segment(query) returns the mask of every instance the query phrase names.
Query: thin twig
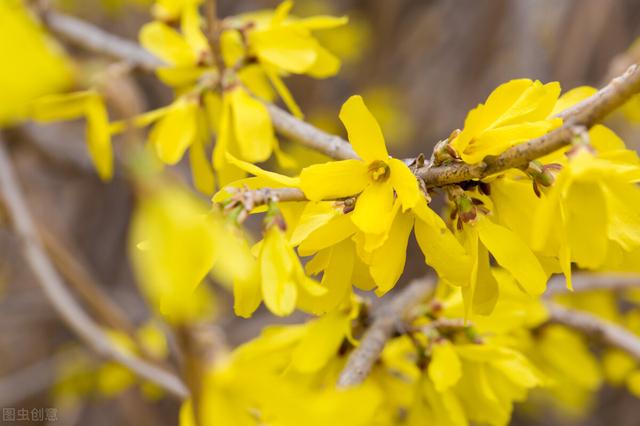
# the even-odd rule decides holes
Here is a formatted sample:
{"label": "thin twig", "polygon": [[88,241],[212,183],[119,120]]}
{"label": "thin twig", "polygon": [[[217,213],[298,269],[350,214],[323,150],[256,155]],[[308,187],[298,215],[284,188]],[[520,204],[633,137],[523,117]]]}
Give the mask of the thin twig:
{"label": "thin twig", "polygon": [[112,342],[101,328],[89,317],[68,292],[61,278],[44,250],[33,220],[16,177],[4,140],[0,134],[0,192],[11,217],[16,232],[21,242],[21,249],[36,278],[37,282],[54,308],[66,324],[87,344],[100,355],[118,362],[139,376],[163,388],[173,395],[183,399],[188,397],[188,390],[177,376],[123,351]]}
{"label": "thin twig", "polygon": [[164,64],[163,62],[142,48],[136,43],[114,35],[94,25],[64,14],[50,10],[43,13],[43,22],[50,30],[69,42],[89,51],[98,52],[106,56],[125,61],[138,68],[152,72]]}
{"label": "thin twig", "polygon": [[572,275],[572,280],[573,292],[566,288],[566,281],[564,277],[559,275],[552,278],[547,285],[547,289],[544,295],[546,297],[551,297],[557,295],[593,291],[611,291],[615,292],[640,287],[640,276],[631,274],[596,274],[578,273]]}
{"label": "thin twig", "polygon": [[363,382],[378,359],[387,342],[404,322],[408,322],[412,309],[432,294],[435,288],[435,280],[431,278],[421,278],[413,281],[404,289],[374,313],[374,321],[363,336],[358,347],[350,355],[346,365],[342,371],[338,380],[338,387],[346,387],[356,385]]}
{"label": "thin twig", "polygon": [[285,137],[324,154],[332,158],[340,160],[349,159],[357,159],[358,157],[349,143],[338,136],[329,134],[297,118],[280,108],[271,104],[267,105],[274,126],[278,133]]}
{"label": "thin twig", "polygon": [[620,349],[626,352],[637,360],[640,360],[640,337],[618,325],[588,313],[570,309],[552,302],[546,302],[546,307],[549,314],[549,322],[563,325],[572,328],[585,334],[590,337],[600,340],[609,345]]}

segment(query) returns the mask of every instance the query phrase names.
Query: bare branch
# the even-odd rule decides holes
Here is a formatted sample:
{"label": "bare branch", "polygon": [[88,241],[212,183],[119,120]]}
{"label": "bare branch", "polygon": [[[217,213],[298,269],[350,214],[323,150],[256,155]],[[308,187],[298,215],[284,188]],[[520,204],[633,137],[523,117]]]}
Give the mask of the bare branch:
{"label": "bare branch", "polygon": [[69,42],[89,51],[101,53],[106,56],[125,61],[134,66],[147,71],[153,71],[164,64],[163,62],[142,48],[136,43],[111,34],[96,26],[73,17],[50,10],[43,14],[44,23],[50,30]]}
{"label": "bare branch", "polygon": [[338,387],[346,387],[356,385],[363,382],[378,359],[386,343],[403,324],[410,321],[411,313],[414,308],[432,294],[435,288],[435,280],[431,278],[421,278],[413,281],[404,289],[380,308],[374,315],[374,321],[363,336],[358,347],[351,353],[345,366],[338,380]]}
{"label": "bare branch", "polygon": [[[595,274],[580,273],[572,275],[573,292],[582,292],[602,290],[607,291],[620,291],[640,287],[640,276],[629,274]],[[549,297],[561,294],[574,294],[570,290],[566,288],[566,279],[559,275],[552,278],[547,285],[547,289],[545,293],[545,297]]]}
{"label": "bare branch", "polygon": [[271,116],[274,126],[279,134],[283,136],[335,159],[341,160],[346,159],[357,159],[358,157],[349,143],[343,139],[337,136],[329,134],[297,118],[285,111],[275,105],[269,104],[267,107]]}
{"label": "bare branch", "polygon": [[572,328],[585,334],[590,337],[598,339],[609,345],[620,349],[626,352],[637,360],[640,360],[640,337],[618,325],[588,313],[566,308],[558,304],[551,302],[547,302],[546,307],[549,314],[549,322],[563,325]]}
{"label": "bare branch", "polygon": [[37,282],[54,308],[66,324],[86,343],[100,355],[118,362],[142,378],[154,383],[181,399],[188,398],[188,390],[178,377],[167,371],[123,351],[112,343],[101,327],[89,317],[68,292],[61,278],[44,250],[32,217],[19,186],[4,140],[0,134],[0,191],[6,207],[12,219],[15,230],[21,242],[21,249],[36,278]]}

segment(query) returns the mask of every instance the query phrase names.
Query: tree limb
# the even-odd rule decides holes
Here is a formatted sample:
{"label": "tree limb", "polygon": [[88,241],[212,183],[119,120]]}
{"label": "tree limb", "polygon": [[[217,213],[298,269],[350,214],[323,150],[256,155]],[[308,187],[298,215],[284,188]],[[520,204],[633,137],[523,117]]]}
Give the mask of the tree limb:
{"label": "tree limb", "polygon": [[574,329],[594,338],[598,339],[611,346],[621,349],[636,359],[640,361],[640,337],[618,325],[588,313],[570,309],[552,302],[545,303],[549,316],[549,322],[563,325]]}
{"label": "tree limb", "polygon": [[344,368],[339,377],[337,385],[342,388],[359,384],[363,382],[370,372],[373,366],[378,359],[387,342],[403,323],[410,321],[413,308],[432,295],[435,289],[435,280],[429,277],[414,280],[405,288],[374,313],[374,321],[363,336],[358,347],[351,353]]}
{"label": "tree limb", "polygon": [[86,343],[101,356],[116,361],[139,376],[163,388],[171,394],[183,399],[188,398],[188,390],[178,377],[167,371],[123,351],[112,342],[101,328],[89,317],[68,292],[61,278],[44,250],[32,217],[18,183],[4,140],[0,134],[0,191],[6,207],[12,219],[16,233],[20,240],[22,253],[35,275],[37,282],[54,308],[66,324]]}

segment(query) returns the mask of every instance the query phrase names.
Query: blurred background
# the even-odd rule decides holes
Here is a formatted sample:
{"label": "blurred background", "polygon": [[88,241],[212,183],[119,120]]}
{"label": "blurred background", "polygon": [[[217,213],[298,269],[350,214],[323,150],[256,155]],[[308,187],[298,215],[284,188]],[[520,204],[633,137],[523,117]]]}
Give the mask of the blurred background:
{"label": "blurred background", "polygon": [[[320,81],[304,77],[292,77],[287,82],[310,122],[335,133],[343,132],[336,115],[342,103],[349,95],[360,92],[381,123],[392,155],[400,157],[430,152],[435,142],[448,136],[453,129],[462,127],[466,113],[482,101],[499,84],[518,77],[560,82],[564,91],[583,84],[599,86],[622,71],[640,55],[632,45],[640,33],[640,2],[633,0],[297,0],[293,13],[300,16],[322,13],[347,14],[351,19],[349,26],[320,36],[323,44],[343,59],[343,70],[337,77]],[[29,124],[9,130],[8,137],[20,180],[50,249],[61,257],[67,279],[93,282],[84,304],[107,292],[125,318],[114,318],[139,326],[149,315],[134,283],[127,257],[127,228],[133,200],[127,180],[117,173],[113,183],[103,184],[96,175],[86,153],[82,122],[40,126]],[[54,425],[176,425],[178,404],[173,400],[133,387],[122,394],[109,395],[109,374],[90,374],[91,369],[104,369],[62,324],[40,291],[18,251],[18,242],[7,227],[0,226],[0,407],[55,407],[58,411]],[[547,408],[524,407],[514,415],[513,425],[639,425],[640,402],[622,389],[604,388],[583,416],[562,414]],[[109,31],[134,40],[141,25],[150,20],[147,1],[141,0],[58,0],[52,6],[92,22]],[[113,118],[125,117],[169,103],[173,94],[149,75],[121,73],[113,64],[113,77],[103,83]],[[230,296],[221,290],[221,312],[214,333],[223,332],[230,348],[254,336],[272,317],[260,310],[250,321],[232,317]],[[633,107],[611,118],[609,123],[631,147],[638,147],[640,140]],[[89,81],[112,62],[65,44],[65,48],[78,60],[79,75]],[[263,0],[219,0],[220,16],[273,7],[279,2]],[[410,250],[406,277],[423,274],[426,270],[417,250]],[[285,150],[294,151],[301,148],[285,144]],[[188,180],[186,164],[179,167]],[[309,161],[320,160],[309,153]]]}

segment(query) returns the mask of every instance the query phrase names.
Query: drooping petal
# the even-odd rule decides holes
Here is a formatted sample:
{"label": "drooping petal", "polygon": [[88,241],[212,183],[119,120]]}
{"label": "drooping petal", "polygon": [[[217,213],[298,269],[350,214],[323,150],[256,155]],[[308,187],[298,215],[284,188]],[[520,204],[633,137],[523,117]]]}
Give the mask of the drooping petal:
{"label": "drooping petal", "polygon": [[93,96],[95,92],[89,91],[82,91],[68,94],[57,94],[41,97],[31,103],[29,116],[34,120],[44,123],[54,121],[69,120],[81,117],[85,114],[87,101]]}
{"label": "drooping petal", "polygon": [[352,214],[343,215],[337,216],[329,222],[310,233],[298,247],[298,251],[301,256],[307,256],[336,244],[343,240],[352,236],[357,230],[352,221]]}
{"label": "drooping petal", "polygon": [[545,291],[547,278],[545,272],[540,263],[529,247],[518,236],[508,229],[495,223],[488,218],[483,216],[477,222],[476,226],[480,239],[496,260],[498,264],[508,270],[520,284],[526,292],[532,295],[540,295]]}
{"label": "drooping petal", "polygon": [[402,204],[403,211],[414,207],[416,204],[420,195],[420,191],[418,186],[418,182],[415,176],[407,166],[400,160],[392,158],[387,161],[390,168],[390,182]]}
{"label": "drooping petal", "polygon": [[198,108],[196,104],[192,102],[179,102],[155,125],[149,136],[151,142],[155,147],[157,155],[164,163],[172,165],[178,162],[182,157],[186,149],[193,143],[196,138],[198,130],[197,116],[198,112]]}
{"label": "drooping petal", "polygon": [[289,248],[280,230],[273,227],[267,233],[263,242],[260,255],[260,268],[262,284],[262,291],[265,304],[271,312],[279,316],[286,316],[292,313],[295,309],[298,291],[293,275],[294,269],[293,260],[288,250]]}
{"label": "drooping petal", "polygon": [[425,262],[435,269],[440,279],[457,286],[468,286],[471,274],[471,260],[468,253],[447,227],[443,219],[429,207],[424,199],[420,199],[413,211],[416,215],[415,228],[416,238],[425,258]]}
{"label": "drooping petal", "polygon": [[267,65],[262,68],[278,94],[285,104],[291,113],[296,117],[302,119],[304,115],[295,100],[293,96],[278,74],[278,72],[271,67]]}
{"label": "drooping petal", "polygon": [[429,377],[433,383],[435,388],[438,392],[443,392],[447,389],[456,384],[462,375],[462,369],[460,360],[453,346],[453,344],[446,340],[437,343],[432,346],[431,359],[427,371]]}
{"label": "drooping petal", "polygon": [[234,129],[234,133],[237,141],[240,154],[242,159],[253,163],[266,161],[271,155],[273,147],[274,133],[273,128],[269,114],[264,104],[250,96],[243,88],[236,88],[229,93],[231,103]]}
{"label": "drooping petal", "polygon": [[373,183],[366,187],[360,196],[358,197],[352,218],[353,222],[362,232],[372,234],[381,234],[387,232],[390,223],[386,218],[393,206],[393,190],[390,184],[384,183]]}
{"label": "drooping petal", "polygon": [[377,286],[376,293],[379,297],[383,295],[393,288],[401,276],[405,266],[408,240],[414,223],[414,219],[412,213],[398,211],[389,231],[388,237],[383,245],[372,253],[370,272]]}
{"label": "drooping petal", "polygon": [[363,191],[370,181],[367,172],[367,167],[362,161],[356,160],[343,160],[341,161],[333,161],[321,164],[312,165],[303,169],[300,175],[300,186],[308,199],[314,201],[320,201],[324,199],[332,199],[356,195]]}
{"label": "drooping petal", "polygon": [[350,97],[342,106],[339,116],[347,131],[349,140],[355,151],[361,158],[367,162],[378,160],[387,161],[389,156],[385,145],[385,141],[380,127],[377,121],[365,105],[361,96],[356,95]]}
{"label": "drooping petal", "polygon": [[101,179],[107,181],[111,179],[113,174],[113,153],[109,128],[109,122],[107,110],[100,96],[96,94],[88,100],[86,113],[87,115],[87,129],[86,133],[88,148],[92,160]]}
{"label": "drooping petal", "polygon": [[286,187],[298,187],[300,183],[300,179],[296,177],[292,177],[269,171],[261,168],[249,162],[243,161],[235,157],[229,153],[226,153],[226,158],[229,163],[252,175],[259,177],[268,182],[274,183]]}

